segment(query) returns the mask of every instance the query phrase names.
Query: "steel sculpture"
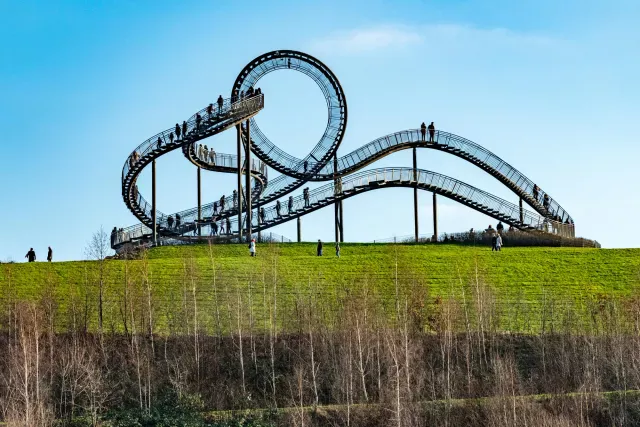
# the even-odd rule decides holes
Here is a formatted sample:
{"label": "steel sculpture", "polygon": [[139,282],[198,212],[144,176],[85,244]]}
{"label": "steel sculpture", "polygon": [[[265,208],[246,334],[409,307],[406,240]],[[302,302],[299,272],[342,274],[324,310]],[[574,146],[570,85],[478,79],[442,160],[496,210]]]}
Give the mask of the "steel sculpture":
{"label": "steel sculpture", "polygon": [[[432,191],[434,199],[434,229],[437,229],[435,202],[436,194],[449,198],[521,230],[546,232],[571,237],[575,236],[573,219],[556,201],[515,168],[488,150],[460,136],[437,130],[432,141],[423,137],[419,129],[401,131],[377,139],[341,157],[336,156],[347,126],[347,107],[345,95],[337,78],[326,65],[308,54],[290,50],[267,52],[251,61],[239,74],[233,86],[231,97],[197,112],[182,124],[153,136],[136,148],[127,159],[122,171],[122,194],[125,204],[142,223],[116,233],[112,237],[112,245],[116,250],[133,241],[157,242],[157,238],[178,241],[210,239],[241,240],[244,232],[246,237],[330,205],[335,205],[335,241],[344,240],[342,200],[360,193],[383,188],[406,187],[414,189],[415,234],[418,235],[417,212],[417,190]],[[307,156],[299,158],[283,151],[262,132],[254,118],[264,107],[264,94],[255,92],[259,80],[268,73],[283,69],[298,71],[308,76],[317,83],[325,97],[328,110],[328,121],[323,135]],[[155,205],[155,159],[175,149],[181,149],[185,157],[198,168],[198,207],[168,215],[158,211]],[[496,178],[519,197],[518,206],[455,179],[429,171],[417,169],[416,149],[433,149],[454,155],[473,164]],[[238,174],[236,196],[224,196],[214,203],[202,204],[200,194],[200,170]],[[236,128],[238,151],[235,155],[215,153],[202,154],[197,142],[232,128]],[[405,149],[413,149],[413,168],[361,169],[387,155]],[[142,170],[152,163],[152,203],[148,203],[138,191],[136,181]],[[273,203],[310,181],[329,183],[285,203],[286,207],[278,211]],[[202,236],[202,228],[211,228],[214,221],[226,225],[224,235]],[[274,179],[268,179],[267,166],[281,173]],[[525,210],[523,202],[527,203],[534,211]]]}

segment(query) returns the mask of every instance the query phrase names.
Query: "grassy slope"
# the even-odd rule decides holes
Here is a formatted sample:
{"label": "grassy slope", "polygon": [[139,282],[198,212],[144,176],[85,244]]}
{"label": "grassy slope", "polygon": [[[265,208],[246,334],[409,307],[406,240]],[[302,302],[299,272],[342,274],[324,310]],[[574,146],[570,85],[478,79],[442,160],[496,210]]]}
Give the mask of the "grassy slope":
{"label": "grassy slope", "polygon": [[[148,269],[157,315],[164,318],[158,324],[166,324],[174,311],[190,297],[194,283],[201,310],[211,312],[214,298],[213,264],[215,268],[215,287],[218,299],[229,307],[228,301],[240,298],[246,304],[250,296],[258,319],[263,308],[264,289],[272,289],[273,283],[277,281],[279,304],[285,305],[311,288],[329,305],[335,304],[336,296],[348,288],[366,286],[387,302],[394,300],[396,265],[401,290],[419,283],[430,297],[452,294],[460,299],[463,289],[466,295],[472,295],[477,278],[491,288],[499,303],[507,307],[539,305],[543,298],[579,302],[604,295],[614,297],[631,295],[640,286],[640,249],[607,250],[572,248],[505,248],[501,253],[493,253],[486,248],[445,245],[434,246],[342,244],[342,258],[336,259],[332,245],[325,245],[325,257],[315,257],[315,244],[304,244],[258,245],[258,258],[249,258],[246,245],[230,245],[156,248],[148,253]],[[48,263],[0,265],[0,298],[5,301],[11,296],[21,299],[38,299],[50,288],[63,311],[71,305],[75,295],[77,305],[82,303],[85,288],[95,293],[95,286],[85,286],[96,282],[95,262]],[[132,292],[142,294],[143,282],[140,278],[145,267],[143,262],[108,261],[106,284],[106,317],[117,318],[126,275],[130,278]],[[184,270],[194,271],[195,280],[184,280]],[[226,300],[224,295],[234,295]]]}

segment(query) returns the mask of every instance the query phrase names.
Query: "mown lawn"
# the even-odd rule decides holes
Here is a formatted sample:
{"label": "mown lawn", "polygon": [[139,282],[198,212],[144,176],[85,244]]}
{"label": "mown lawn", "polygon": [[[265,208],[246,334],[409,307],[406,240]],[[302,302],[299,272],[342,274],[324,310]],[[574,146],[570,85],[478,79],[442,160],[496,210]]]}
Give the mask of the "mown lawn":
{"label": "mown lawn", "polygon": [[[381,301],[385,307],[394,307],[397,295],[413,299],[422,298],[428,306],[440,297],[472,301],[481,288],[489,290],[496,306],[501,307],[503,317],[516,316],[552,301],[563,304],[570,303],[580,307],[595,299],[629,297],[640,289],[640,249],[526,248],[505,248],[501,253],[491,252],[488,248],[452,245],[342,244],[342,258],[335,258],[333,245],[326,244],[323,257],[315,256],[315,243],[258,245],[258,257],[250,258],[246,245],[161,247],[148,251],[146,260],[124,261],[106,261],[103,275],[105,327],[120,329],[126,298],[131,298],[130,306],[152,303],[155,328],[175,328],[189,312],[198,312],[201,327],[229,329],[233,323],[231,316],[249,316],[254,324],[265,325],[273,310],[273,297],[275,293],[280,316],[290,316],[297,306],[311,295],[329,312],[338,311],[345,295],[366,290],[372,298]],[[79,261],[58,263],[6,264],[0,265],[0,301],[5,303],[24,300],[41,301],[49,297],[56,303],[60,323],[69,322],[71,311],[88,310],[88,322],[95,327],[99,276],[97,262]],[[520,321],[512,319],[503,324],[505,328],[524,328]],[[276,316],[279,324],[286,329],[287,319]],[[505,315],[525,307],[519,314]]]}

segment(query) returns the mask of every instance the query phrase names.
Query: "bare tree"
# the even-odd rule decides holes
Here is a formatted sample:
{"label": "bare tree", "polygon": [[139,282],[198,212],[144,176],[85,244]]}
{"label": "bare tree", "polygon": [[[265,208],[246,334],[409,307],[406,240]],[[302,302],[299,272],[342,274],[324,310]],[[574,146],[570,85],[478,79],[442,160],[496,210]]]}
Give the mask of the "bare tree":
{"label": "bare tree", "polygon": [[105,260],[111,251],[109,241],[109,237],[101,225],[100,229],[93,234],[85,250],[85,254],[88,259],[98,261],[98,273],[99,299],[98,303],[99,329],[100,334],[102,337],[103,325],[103,302],[106,266]]}

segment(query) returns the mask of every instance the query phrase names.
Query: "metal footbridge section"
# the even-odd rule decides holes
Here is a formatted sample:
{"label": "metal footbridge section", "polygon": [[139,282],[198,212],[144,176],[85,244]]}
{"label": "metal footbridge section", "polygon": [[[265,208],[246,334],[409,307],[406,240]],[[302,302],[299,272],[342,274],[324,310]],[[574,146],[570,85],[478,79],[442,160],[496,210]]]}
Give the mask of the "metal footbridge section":
{"label": "metal footbridge section", "polygon": [[[251,61],[239,74],[232,88],[232,96],[221,103],[202,109],[192,116],[179,129],[171,128],[151,137],[135,149],[127,159],[122,171],[122,193],[125,204],[142,223],[122,230],[112,237],[112,246],[117,249],[130,242],[152,240],[154,206],[138,192],[136,181],[142,170],[164,154],[179,149],[190,162],[204,170],[227,173],[238,173],[238,156],[216,153],[214,157],[200,158],[199,145],[202,140],[235,127],[244,149],[248,143],[253,157],[248,167],[245,156],[240,171],[251,175],[250,199],[242,201],[231,195],[221,196],[218,201],[169,215],[155,209],[156,230],[159,237],[186,240],[203,238],[202,229],[213,222],[224,221],[225,233],[209,239],[238,239],[244,230],[262,231],[364,192],[385,188],[402,187],[417,188],[447,197],[520,230],[546,232],[571,237],[575,235],[573,218],[552,197],[511,165],[485,148],[460,136],[438,130],[431,135],[422,133],[420,129],[405,130],[381,137],[341,157],[335,155],[344,137],[347,121],[346,98],[338,80],[328,67],[309,54],[288,50],[268,52]],[[306,157],[298,158],[283,151],[262,132],[254,118],[264,106],[264,94],[243,95],[255,89],[259,80],[268,73],[284,69],[298,71],[308,76],[317,83],[325,97],[328,110],[327,125],[321,138]],[[388,155],[404,149],[432,149],[452,154],[480,168],[502,183],[533,209],[528,210],[450,177],[417,168],[386,168],[367,170],[361,169]],[[282,203],[279,212],[275,209],[278,200],[310,181],[330,183],[310,191],[308,196],[299,195]],[[268,179],[267,166],[281,173],[274,179]],[[181,219],[180,225],[170,223],[169,217]],[[238,186],[242,195],[247,188]]]}

